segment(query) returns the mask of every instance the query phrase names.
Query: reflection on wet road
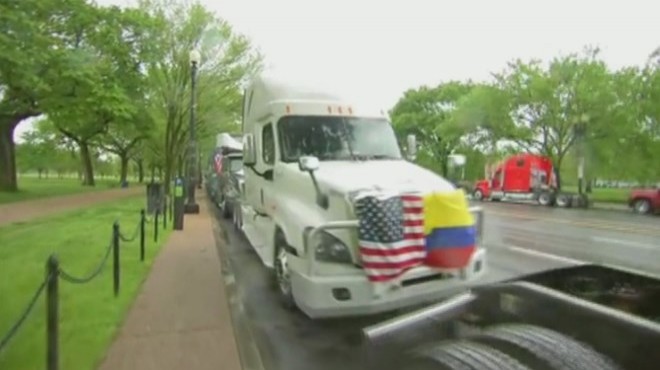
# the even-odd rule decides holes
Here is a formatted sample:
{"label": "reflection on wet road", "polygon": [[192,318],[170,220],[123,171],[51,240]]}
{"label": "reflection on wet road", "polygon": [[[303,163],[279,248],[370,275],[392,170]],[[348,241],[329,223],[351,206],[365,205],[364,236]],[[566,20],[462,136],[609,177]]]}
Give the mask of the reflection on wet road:
{"label": "reflection on wet road", "polygon": [[[483,203],[486,215],[485,242],[488,251],[488,273],[484,281],[496,281],[525,274],[582,262],[599,262],[660,274],[660,218],[607,211],[593,211],[552,209],[522,205]],[[261,265],[259,259],[242,236],[237,234],[228,222],[220,221],[228,239],[227,252],[235,274],[236,284],[266,369],[275,370],[339,369],[343,370],[362,369],[363,363],[359,348],[361,328],[395,315],[396,313],[371,317],[312,321],[300,313],[286,310],[279,303],[270,272]]]}

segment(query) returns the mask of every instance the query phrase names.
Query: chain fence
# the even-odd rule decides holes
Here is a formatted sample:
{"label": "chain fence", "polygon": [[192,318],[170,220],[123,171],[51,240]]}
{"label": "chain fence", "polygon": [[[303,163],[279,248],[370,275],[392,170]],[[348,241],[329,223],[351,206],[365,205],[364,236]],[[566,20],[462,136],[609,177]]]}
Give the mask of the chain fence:
{"label": "chain fence", "polygon": [[[111,240],[105,249],[102,258],[86,276],[77,276],[68,272],[61,266],[56,254],[50,255],[46,263],[46,275],[32,295],[26,306],[7,332],[0,337],[0,357],[11,341],[25,323],[34,309],[41,296],[46,292],[46,317],[47,353],[46,370],[57,370],[59,366],[58,320],[59,316],[59,280],[74,284],[85,284],[90,282],[101,275],[112,255],[112,264],[113,290],[116,297],[120,292],[120,242],[134,242],[139,236],[140,242],[139,255],[142,262],[145,258],[146,224],[154,224],[154,242],[158,242],[159,217],[160,209],[155,210],[153,217],[148,217],[143,208],[140,212],[140,219],[130,236],[123,235],[118,221],[114,222],[112,226]],[[163,227],[165,229],[168,209],[164,204]]]}

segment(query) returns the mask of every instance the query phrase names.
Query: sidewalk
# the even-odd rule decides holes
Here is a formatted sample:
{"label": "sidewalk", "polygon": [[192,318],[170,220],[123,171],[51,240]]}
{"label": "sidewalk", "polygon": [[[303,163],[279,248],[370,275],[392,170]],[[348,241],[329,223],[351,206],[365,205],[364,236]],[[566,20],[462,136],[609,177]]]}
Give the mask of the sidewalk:
{"label": "sidewalk", "polygon": [[107,201],[116,200],[145,193],[144,186],[137,186],[124,189],[114,189],[105,191],[97,191],[39,199],[25,201],[0,205],[0,226],[12,223],[28,221],[37,218],[77,209]]}
{"label": "sidewalk", "polygon": [[219,370],[240,370],[241,366],[217,251],[214,237],[212,216],[204,197],[201,193],[198,202],[200,206],[200,215],[185,215],[184,231],[174,231],[154,262],[150,273],[101,365],[98,370]]}

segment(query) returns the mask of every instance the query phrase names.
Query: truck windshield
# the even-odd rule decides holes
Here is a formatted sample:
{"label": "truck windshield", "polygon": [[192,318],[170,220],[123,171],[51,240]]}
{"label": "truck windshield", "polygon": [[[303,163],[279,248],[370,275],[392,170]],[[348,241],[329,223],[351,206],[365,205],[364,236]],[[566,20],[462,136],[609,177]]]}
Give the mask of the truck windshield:
{"label": "truck windshield", "polygon": [[288,116],[282,118],[278,123],[278,130],[281,152],[281,161],[286,162],[296,162],[299,157],[308,155],[317,157],[321,160],[345,160],[358,159],[362,160],[395,159],[401,159],[401,154],[395,134],[391,126],[387,120],[380,118],[346,117],[306,116]]}

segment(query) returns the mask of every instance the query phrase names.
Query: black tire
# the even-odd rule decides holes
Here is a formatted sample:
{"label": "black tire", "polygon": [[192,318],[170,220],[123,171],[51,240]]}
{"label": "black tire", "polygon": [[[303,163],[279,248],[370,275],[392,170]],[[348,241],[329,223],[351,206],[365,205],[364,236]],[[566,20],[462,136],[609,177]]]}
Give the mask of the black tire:
{"label": "black tire", "polygon": [[482,201],[484,200],[483,193],[480,189],[476,189],[473,193],[473,199],[478,201]]}
{"label": "black tire", "polygon": [[241,230],[242,222],[242,212],[241,207],[239,203],[235,203],[233,207],[232,214],[232,223],[235,229],[237,230]]}
{"label": "black tire", "polygon": [[532,370],[514,358],[494,348],[482,344],[469,341],[462,340],[458,341],[442,342],[426,346],[414,352],[417,352],[402,363],[401,369],[430,370],[526,370]]}
{"label": "black tire", "polygon": [[513,356],[533,369],[544,370],[619,370],[620,368],[610,359],[594,350],[589,346],[563,334],[542,327],[524,324],[504,324],[489,329],[474,338],[478,342],[489,345]]}
{"label": "black tire", "polygon": [[543,206],[552,206],[554,203],[553,194],[549,192],[545,191],[539,194],[538,199],[538,203]]}
{"label": "black tire", "polygon": [[635,213],[642,214],[647,214],[651,212],[651,202],[647,199],[638,199],[633,202],[633,210]]}
{"label": "black tire", "polygon": [[559,194],[557,197],[556,201],[556,205],[561,208],[570,208],[572,205],[572,196],[568,194]]}
{"label": "black tire", "polygon": [[228,219],[232,217],[232,208],[231,203],[225,198],[227,197],[223,197],[222,210],[222,216],[226,219]]}
{"label": "black tire", "polygon": [[[290,275],[288,271],[288,264],[286,260],[287,253],[285,247],[287,244],[286,238],[282,232],[278,230],[275,237],[275,248],[273,267],[274,265],[274,284],[279,294],[283,306],[288,309],[293,309],[296,307],[295,300],[293,296]],[[281,280],[286,278],[281,274],[286,273],[288,278],[288,289],[284,287],[285,282]],[[286,256],[284,258],[284,266],[282,266],[282,256]]]}

